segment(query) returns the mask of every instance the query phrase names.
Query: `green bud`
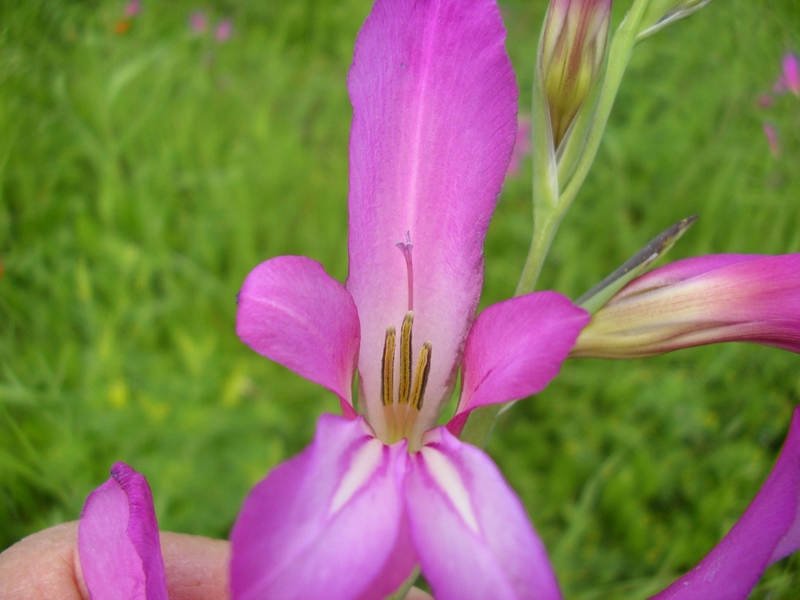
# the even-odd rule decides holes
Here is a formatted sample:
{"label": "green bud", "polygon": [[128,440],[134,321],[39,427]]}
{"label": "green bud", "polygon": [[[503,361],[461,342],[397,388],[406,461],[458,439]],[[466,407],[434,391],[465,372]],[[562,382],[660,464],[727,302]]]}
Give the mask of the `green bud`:
{"label": "green bud", "polygon": [[601,69],[606,49],[612,0],[552,0],[548,10],[540,46],[539,64],[549,111],[555,149],[560,144],[575,116],[587,97]]}

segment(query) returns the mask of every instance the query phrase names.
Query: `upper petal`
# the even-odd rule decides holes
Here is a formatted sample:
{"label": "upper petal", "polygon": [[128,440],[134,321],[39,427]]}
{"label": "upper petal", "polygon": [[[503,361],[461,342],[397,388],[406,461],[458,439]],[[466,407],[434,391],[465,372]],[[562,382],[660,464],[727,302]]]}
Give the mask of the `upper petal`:
{"label": "upper petal", "polygon": [[158,528],[151,493],[145,478],[125,464],[118,461],[112,468],[110,479],[88,496],[80,518],[78,548],[82,574],[92,598],[122,598],[148,600],[167,599],[166,577],[159,539]]}
{"label": "upper petal", "polygon": [[466,600],[475,599],[510,600],[531,599],[544,600],[561,598],[557,582],[543,545],[534,531],[520,502],[489,457],[479,449],[461,442],[441,427],[429,432],[420,451],[412,455],[407,482],[408,511],[412,537],[418,554],[423,574],[432,587],[436,600]]}
{"label": "upper petal", "polygon": [[636,279],[626,286],[592,317],[592,321],[581,333],[571,355],[615,358],[628,358],[663,353],[682,348],[718,342],[733,341],[754,342],[800,352],[800,253],[778,256],[738,255],[713,255],[678,261]]}
{"label": "upper petal", "polygon": [[392,592],[408,577],[417,560],[409,543],[403,507],[398,489],[402,484],[405,467],[405,445],[386,446],[376,439],[362,418],[350,421],[331,415],[321,415],[314,441],[303,453],[276,468],[252,490],[245,502],[232,531],[231,587],[234,599],[261,598],[340,600],[353,599],[380,599]]}
{"label": "upper petal", "polygon": [[[512,69],[504,48],[505,32],[495,0],[377,0],[357,39],[348,87],[354,110],[350,144],[349,248],[350,270],[347,285],[358,307],[362,328],[362,342],[359,363],[366,399],[379,414],[381,352],[387,326],[393,325],[399,330],[404,314],[414,303],[414,356],[425,341],[432,342],[434,356],[426,392],[428,410],[437,411],[437,401],[444,396],[478,300],[483,276],[482,245],[511,154],[516,134],[517,91]],[[406,260],[395,244],[408,240],[412,246],[413,286],[409,286]],[[378,414],[370,421],[376,423],[383,417]]]}
{"label": "upper petal", "polygon": [[463,366],[463,385],[457,415],[471,410],[475,407],[519,399],[540,392],[558,372],[582,329],[589,321],[589,314],[562,295],[554,292],[538,292],[518,297],[490,306],[479,315],[470,331],[465,347]]}
{"label": "upper petal", "polygon": [[287,367],[300,375],[332,391],[352,406],[351,384],[359,347],[359,318],[352,298],[343,285],[329,276],[320,263],[305,257],[280,256],[259,264],[247,277],[239,294],[236,328],[238,336],[255,351]]}
{"label": "upper petal", "polygon": [[787,439],[774,467],[758,494],[740,519],[723,539],[696,567],[654,598],[658,600],[704,600],[711,598],[722,600],[744,600],[769,565],[800,548],[800,409],[796,407]]}

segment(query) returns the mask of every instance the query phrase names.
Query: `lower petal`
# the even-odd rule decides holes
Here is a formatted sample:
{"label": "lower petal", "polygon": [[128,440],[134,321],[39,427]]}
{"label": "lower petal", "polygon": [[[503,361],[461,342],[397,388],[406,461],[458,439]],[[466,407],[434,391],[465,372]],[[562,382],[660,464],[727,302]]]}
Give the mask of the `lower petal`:
{"label": "lower petal", "polygon": [[424,576],[431,585],[436,600],[467,600],[471,599],[514,600],[528,599],[549,600],[562,598],[544,547],[532,527],[522,505],[489,457],[479,449],[461,442],[441,427],[427,433],[422,449],[411,457],[411,465],[407,478],[407,501],[411,533]]}
{"label": "lower petal", "polygon": [[78,548],[82,574],[92,598],[125,598],[147,600],[167,600],[166,578],[159,540],[158,527],[150,490],[145,478],[125,464],[117,462],[111,469],[112,478],[89,495],[80,516]]}
{"label": "lower petal", "polygon": [[740,519],[718,545],[692,570],[653,598],[657,600],[705,600],[710,598],[729,600],[744,600],[769,565],[800,548],[800,408],[796,408],[788,436],[777,462],[758,494]]}
{"label": "lower petal", "polygon": [[234,599],[280,598],[284,600],[313,598],[321,600],[380,599],[397,589],[409,575],[416,561],[410,542],[399,490],[403,480],[406,462],[405,444],[386,446],[374,437],[362,418],[351,421],[331,415],[322,415],[314,441],[304,452],[273,470],[247,497],[232,532],[231,586]]}

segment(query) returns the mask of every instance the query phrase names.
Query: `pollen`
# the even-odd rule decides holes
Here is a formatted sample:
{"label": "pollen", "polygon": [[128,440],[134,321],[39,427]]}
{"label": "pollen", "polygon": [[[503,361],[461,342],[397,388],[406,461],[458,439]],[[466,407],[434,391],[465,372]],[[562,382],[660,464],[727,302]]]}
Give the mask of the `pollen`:
{"label": "pollen", "polygon": [[[382,362],[381,387],[383,405],[389,439],[389,443],[394,443],[403,438],[409,438],[422,408],[431,365],[432,347],[431,343],[426,341],[420,350],[415,366],[413,367],[412,333],[414,316],[410,310],[405,316],[400,331],[399,349],[397,349],[396,331],[394,326],[389,326],[386,331]],[[399,350],[399,376],[397,396],[394,392],[395,362],[396,349]]]}

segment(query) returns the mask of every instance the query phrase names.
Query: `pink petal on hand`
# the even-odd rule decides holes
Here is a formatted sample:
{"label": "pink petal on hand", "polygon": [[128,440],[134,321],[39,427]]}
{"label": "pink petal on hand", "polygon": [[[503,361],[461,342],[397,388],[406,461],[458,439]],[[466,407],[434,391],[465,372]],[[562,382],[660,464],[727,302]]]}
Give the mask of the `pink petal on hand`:
{"label": "pink petal on hand", "polygon": [[744,600],[768,566],[800,548],[800,408],[796,408],[786,442],[771,473],[755,498],[740,519],[718,545],[692,570],[654,598],[656,600]]}
{"label": "pink petal on hand", "polygon": [[561,598],[557,582],[543,545],[534,531],[520,502],[489,457],[479,449],[459,441],[440,426],[426,434],[425,444],[420,451],[412,455],[407,482],[408,511],[411,533],[425,578],[430,583],[436,600],[466,600],[470,599],[515,600],[529,599],[546,600]]}
{"label": "pink petal on hand", "polygon": [[504,49],[505,31],[494,0],[377,0],[357,39],[348,87],[354,110],[350,144],[349,250],[350,270],[347,285],[358,307],[363,332],[359,364],[366,399],[375,404],[366,411],[372,423],[380,421],[380,399],[381,358],[386,327],[393,324],[398,330],[409,307],[407,267],[403,252],[395,244],[410,239],[413,270],[414,357],[424,342],[432,342],[433,356],[421,421],[438,411],[438,402],[448,389],[461,348],[478,301],[483,275],[482,245],[516,138],[517,89],[510,63]]}
{"label": "pink petal on hand", "polygon": [[613,358],[628,358],[651,355],[704,344],[732,341],[754,342],[800,352],[800,253],[777,256],[740,255],[713,255],[678,261],[636,279],[626,286],[592,317],[592,321],[581,333],[571,355]]}
{"label": "pink petal on hand", "polygon": [[590,321],[589,313],[575,305],[566,297],[554,292],[538,292],[518,297],[490,306],[479,315],[469,333],[464,352],[462,391],[457,416],[479,406],[520,399],[541,391],[558,372],[583,327]]}
{"label": "pink petal on hand", "polygon": [[343,285],[326,274],[321,264],[306,257],[280,256],[262,263],[248,275],[239,294],[236,329],[240,338],[255,351],[281,364],[307,379],[325,387],[339,395],[346,416],[356,416],[352,409],[351,384],[359,347],[359,319],[353,300]]}
{"label": "pink petal on hand", "polygon": [[92,598],[124,598],[134,600],[167,600],[166,579],[160,545],[158,529],[151,493],[145,478],[123,463],[119,462],[113,466],[110,479],[88,496],[80,518],[78,548],[82,574]]}
{"label": "pink petal on hand", "polygon": [[387,446],[375,438],[362,418],[350,421],[331,415],[321,415],[315,440],[303,453],[274,469],[247,497],[232,532],[231,586],[234,600],[271,598],[306,600],[336,600],[382,598],[394,591],[411,573],[417,559],[410,545],[400,490],[407,460],[404,443]]}

